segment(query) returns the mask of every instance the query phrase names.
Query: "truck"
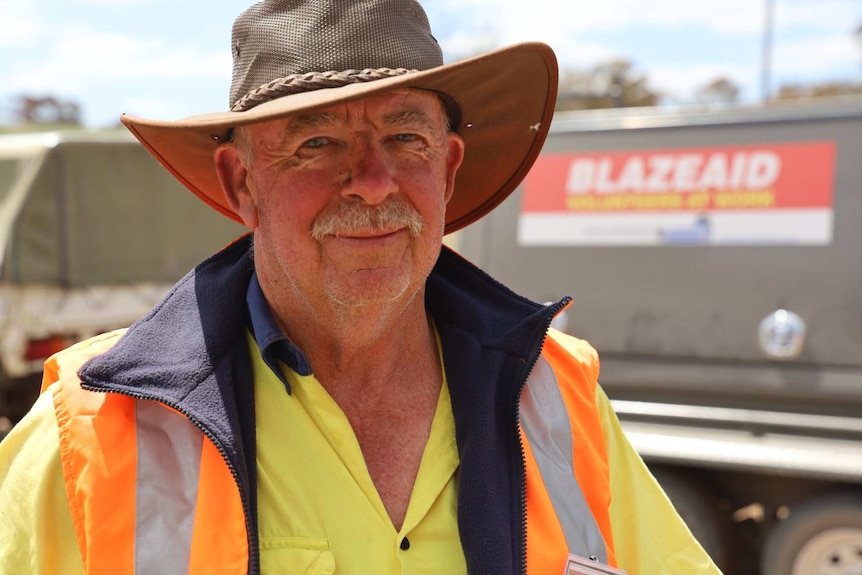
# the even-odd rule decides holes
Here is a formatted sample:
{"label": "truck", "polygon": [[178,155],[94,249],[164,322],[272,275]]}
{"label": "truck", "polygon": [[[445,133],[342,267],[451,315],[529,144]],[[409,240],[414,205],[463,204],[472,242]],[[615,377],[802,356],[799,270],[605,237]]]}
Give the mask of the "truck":
{"label": "truck", "polygon": [[693,532],[726,574],[809,575],[862,573],[862,99],[847,99],[795,104],[706,108],[640,108],[556,113],[542,152],[524,182],[489,215],[459,233],[453,243],[462,254],[514,290],[540,303],[571,295],[572,302],[557,327],[593,343],[601,360],[600,380],[629,438]]}
{"label": "truck", "polygon": [[243,233],[241,226],[205,207],[161,166],[132,136],[122,131],[60,131],[0,135],[0,437],[24,415],[38,395],[44,359],[83,338],[130,325],[156,304],[176,281],[200,261]]}

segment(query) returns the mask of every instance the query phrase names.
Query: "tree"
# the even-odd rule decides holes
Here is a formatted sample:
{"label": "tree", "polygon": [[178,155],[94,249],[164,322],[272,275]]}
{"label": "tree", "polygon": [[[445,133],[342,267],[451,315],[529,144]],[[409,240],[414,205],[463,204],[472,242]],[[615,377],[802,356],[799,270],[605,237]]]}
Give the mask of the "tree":
{"label": "tree", "polygon": [[[823,98],[862,95],[862,82],[832,80],[810,85],[794,84],[787,84],[780,87],[776,95],[776,99],[785,100]],[[861,21],[852,33],[862,49],[862,22]]]}
{"label": "tree", "polygon": [[800,85],[796,84],[784,85],[780,87],[776,95],[776,99],[783,100],[837,97],[853,95],[862,95],[862,83],[842,82],[823,82],[825,83],[810,85]]}
{"label": "tree", "polygon": [[559,93],[556,108],[560,110],[594,109],[602,108],[648,106],[657,105],[661,95],[649,87],[647,77],[635,71],[632,63],[627,60],[611,60],[597,65],[587,71],[565,70],[561,73]]}
{"label": "tree", "polygon": [[709,104],[729,104],[737,102],[740,90],[738,86],[731,80],[725,77],[717,77],[708,83],[697,89],[695,96],[699,102]]}
{"label": "tree", "polygon": [[36,97],[28,95],[22,95],[18,101],[18,106],[15,114],[19,123],[30,124],[52,124],[79,125],[81,118],[80,106],[72,101],[63,101],[53,96]]}

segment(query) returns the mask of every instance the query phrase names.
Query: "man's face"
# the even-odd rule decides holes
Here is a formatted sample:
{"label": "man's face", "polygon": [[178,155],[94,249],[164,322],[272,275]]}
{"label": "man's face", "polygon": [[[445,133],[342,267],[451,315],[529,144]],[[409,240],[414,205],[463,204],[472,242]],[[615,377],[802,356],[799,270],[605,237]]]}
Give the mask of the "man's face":
{"label": "man's face", "polygon": [[357,306],[412,298],[422,287],[439,253],[444,225],[445,207],[453,191],[454,177],[463,157],[463,140],[448,131],[440,100],[430,93],[413,90],[400,90],[286,119],[262,123],[246,129],[254,147],[245,177],[245,188],[236,192],[237,211],[247,226],[255,230],[255,265],[269,299],[288,297],[305,304]]}

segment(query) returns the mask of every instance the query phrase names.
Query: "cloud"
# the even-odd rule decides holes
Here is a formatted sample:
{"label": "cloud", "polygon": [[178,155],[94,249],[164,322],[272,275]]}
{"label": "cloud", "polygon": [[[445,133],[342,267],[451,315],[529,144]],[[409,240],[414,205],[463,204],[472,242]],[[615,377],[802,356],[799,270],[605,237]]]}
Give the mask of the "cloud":
{"label": "cloud", "polygon": [[742,90],[741,98],[750,99],[759,96],[758,90],[759,70],[754,66],[733,66],[714,64],[682,65],[662,64],[648,67],[645,72],[649,80],[650,87],[663,95],[665,103],[689,103],[694,101],[697,90],[719,77],[727,78]]}
{"label": "cloud", "polygon": [[97,6],[111,7],[137,5],[153,3],[153,0],[74,0],[74,3],[83,6]]}
{"label": "cloud", "polygon": [[0,11],[3,21],[2,34],[0,34],[0,49],[22,49],[37,45],[45,34],[45,24],[41,12],[33,3],[16,0],[0,0]]}
{"label": "cloud", "polygon": [[227,90],[230,80],[231,58],[227,50],[206,50],[193,45],[183,37],[173,43],[160,37],[136,37],[116,32],[95,30],[87,25],[66,25],[49,36],[54,42],[44,44],[40,52],[24,51],[2,74],[1,93],[12,99],[17,94],[52,95],[78,102],[83,106],[84,120],[88,125],[113,125],[121,111],[149,117],[175,118],[201,112],[226,108]]}
{"label": "cloud", "polygon": [[607,30],[618,30],[636,26],[678,27],[699,24],[709,29],[736,31],[759,30],[762,26],[762,9],[757,9],[751,0],[724,0],[720,2],[696,2],[676,0],[653,0],[649,3],[638,0],[604,0],[600,2],[581,1],[573,4],[572,0],[535,0],[529,3],[518,0],[460,0],[457,4],[447,2],[444,8],[453,11],[457,9],[469,11],[473,15],[472,21],[486,22],[501,32],[502,36],[542,38],[541,34],[556,30],[564,30],[568,33],[583,33]]}
{"label": "cloud", "polygon": [[[555,35],[546,33],[541,40],[552,46],[556,53],[561,69],[568,68],[589,68],[599,62],[626,57],[618,48],[604,43],[588,41],[572,35]],[[451,35],[440,41],[447,61],[454,61],[489,51],[495,48],[520,41],[525,39],[502,38],[493,31],[478,30],[471,32],[465,32]]]}
{"label": "cloud", "polygon": [[162,98],[154,96],[134,96],[125,100],[121,105],[122,109],[126,112],[139,117],[154,118],[168,118],[177,117],[177,107],[175,102],[167,98]]}
{"label": "cloud", "polygon": [[[744,0],[699,1],[683,0],[604,0],[597,2],[562,0],[534,0],[530,2],[519,0],[442,0],[434,9],[441,14],[464,12],[463,22],[484,22],[483,26],[492,29],[504,40],[543,39],[545,35],[561,29],[566,34],[621,30],[646,26],[675,29],[692,26],[726,34],[759,35],[764,29],[766,1]],[[857,0],[822,0],[803,2],[791,0],[778,0],[775,7],[774,24],[776,28],[790,28],[801,25],[809,28],[836,31],[847,29],[848,23],[858,22],[862,14]]]}
{"label": "cloud", "polygon": [[[860,63],[859,49],[851,38],[838,36],[820,36],[777,42],[773,49],[770,88],[773,92],[785,84],[803,84],[846,80],[858,82],[862,79],[862,74],[847,73]],[[760,99],[763,95],[762,80],[762,63],[759,58],[748,65],[736,64],[702,63],[694,65],[678,65],[670,63],[648,64],[641,67],[648,78],[651,87],[665,95],[665,103],[685,103],[693,101],[697,90],[718,77],[728,78],[741,89],[740,100],[751,101]]]}
{"label": "cloud", "polygon": [[181,78],[190,81],[205,79],[209,80],[229,78],[230,66],[230,55],[225,52],[206,52],[189,45],[173,46],[158,38],[139,38],[117,33],[96,31],[80,26],[73,26],[66,29],[48,50],[45,58],[20,69],[5,79],[6,90],[29,90],[43,87],[50,78],[50,84],[71,92],[83,90],[85,86],[110,82],[139,82]]}
{"label": "cloud", "polygon": [[819,0],[815,2],[777,2],[774,20],[777,29],[804,29],[810,31],[827,31],[842,35],[851,36],[855,28],[862,24],[862,4],[857,0]]}
{"label": "cloud", "polygon": [[[41,0],[0,0],[0,13],[5,32],[0,36],[0,96],[18,93],[53,94],[80,99],[88,118],[98,113],[112,119],[116,108],[148,117],[176,117],[224,107],[231,66],[225,40],[229,17],[213,16],[200,26],[180,32],[180,27],[160,26],[167,6],[178,19],[198,8],[194,0],[69,0],[63,4]],[[759,97],[760,45],[766,0],[601,0],[597,2],[582,0],[426,0],[428,15],[449,61],[519,41],[538,40],[549,43],[556,52],[562,68],[584,69],[614,58],[629,58],[648,78],[651,86],[678,101],[689,101],[696,89],[718,76],[728,77],[743,89],[743,97]],[[861,0],[776,0],[773,64],[773,84],[839,79],[860,80],[860,51],[851,34],[862,20]],[[135,9],[111,11],[108,7],[133,5]]]}
{"label": "cloud", "polygon": [[[700,2],[685,0],[604,0],[597,2],[562,0],[439,0],[434,7],[441,20],[453,25],[454,33],[441,39],[446,54],[461,57],[510,43],[527,40],[541,40],[551,45],[557,53],[562,68],[584,68],[619,56],[628,59],[646,74],[652,86],[679,100],[689,101],[697,88],[718,76],[728,77],[741,87],[743,98],[754,99],[760,96],[761,53],[760,44],[765,22],[765,0],[715,0]],[[774,18],[773,77],[782,75],[818,80],[842,71],[845,77],[860,67],[860,52],[851,32],[862,20],[862,4],[857,0],[776,0]],[[679,46],[677,56],[664,56],[658,62],[637,49],[638,43],[669,47],[677,32],[689,42],[693,30],[703,39],[698,46]],[[689,63],[692,49],[697,52],[698,63]]]}
{"label": "cloud", "polygon": [[[862,69],[862,55],[859,47],[849,35],[844,36],[828,36],[808,37],[783,41],[776,44],[773,51],[773,68],[776,72],[791,75],[817,76],[822,77],[833,74],[840,69]],[[862,74],[857,72],[855,81],[862,79]]]}

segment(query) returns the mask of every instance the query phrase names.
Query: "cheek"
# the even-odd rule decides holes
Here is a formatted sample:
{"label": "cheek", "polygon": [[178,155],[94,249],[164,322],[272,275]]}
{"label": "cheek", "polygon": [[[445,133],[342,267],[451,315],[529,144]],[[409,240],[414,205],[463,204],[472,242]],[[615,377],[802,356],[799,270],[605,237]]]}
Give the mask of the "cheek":
{"label": "cheek", "polygon": [[441,177],[436,175],[427,177],[420,180],[414,180],[413,183],[418,193],[415,194],[413,200],[417,208],[425,218],[444,218],[446,203],[445,193],[446,189]]}
{"label": "cheek", "polygon": [[326,184],[321,177],[309,177],[303,176],[275,181],[270,189],[261,199],[261,219],[267,221],[272,233],[285,234],[309,234],[312,221],[328,204],[328,194],[324,192]]}

